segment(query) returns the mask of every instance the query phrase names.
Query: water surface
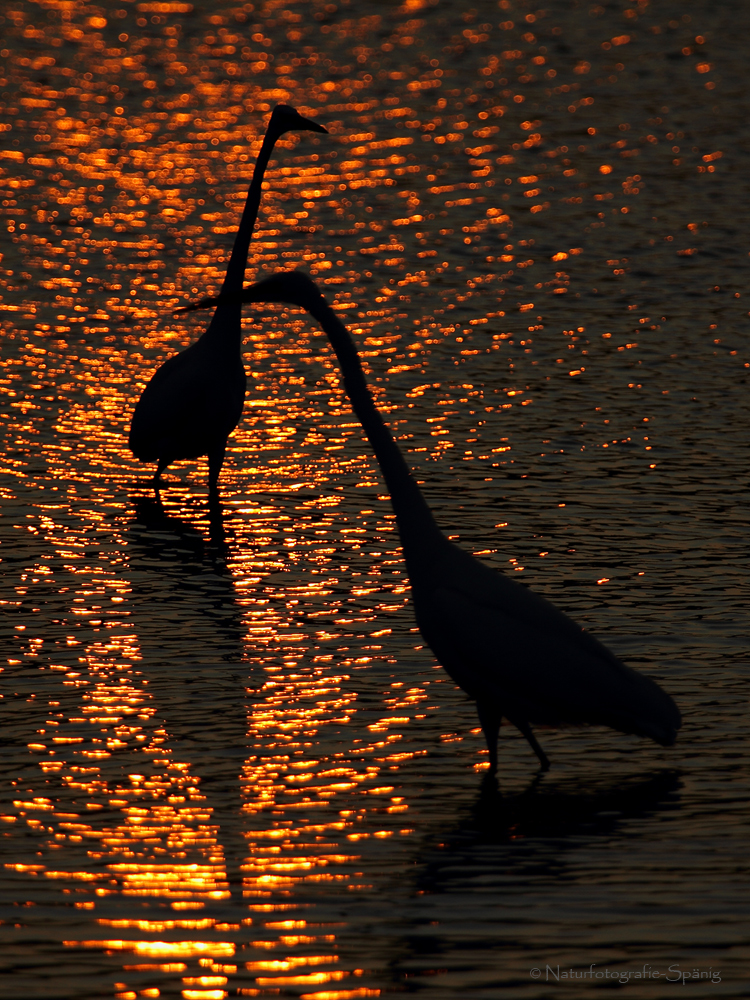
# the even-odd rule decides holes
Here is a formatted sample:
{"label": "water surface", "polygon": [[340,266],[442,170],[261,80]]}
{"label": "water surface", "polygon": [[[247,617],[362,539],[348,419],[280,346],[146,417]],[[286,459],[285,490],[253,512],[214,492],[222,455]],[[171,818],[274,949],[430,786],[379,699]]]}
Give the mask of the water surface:
{"label": "water surface", "polygon": [[[748,113],[744,10],[704,2],[614,5],[433,2],[68,4],[2,4],[0,321],[2,328],[3,767],[2,771],[2,995],[45,998],[270,996],[330,1000],[408,992],[431,997],[549,997],[567,982],[531,978],[532,967],[642,972],[627,985],[633,997],[662,997],[669,966],[699,973],[692,996],[748,993],[748,409]],[[222,472],[222,523],[209,521],[206,462],[174,465],[159,507],[125,441],[133,406],[157,365],[200,335],[206,317],[172,318],[173,307],[219,288],[268,112],[284,100],[326,125],[331,135],[291,135],[278,145],[268,176],[247,278],[300,265],[315,277],[356,338],[375,395],[443,528],[469,550],[544,594],[675,696],[685,724],[672,750],[603,730],[540,733],[554,768],[541,778],[520,734],[503,730],[498,787],[483,780],[487,758],[473,705],[446,677],[415,630],[393,516],[378,469],[346,400],[326,338],[306,314],[278,307],[246,308],[247,405]]]}

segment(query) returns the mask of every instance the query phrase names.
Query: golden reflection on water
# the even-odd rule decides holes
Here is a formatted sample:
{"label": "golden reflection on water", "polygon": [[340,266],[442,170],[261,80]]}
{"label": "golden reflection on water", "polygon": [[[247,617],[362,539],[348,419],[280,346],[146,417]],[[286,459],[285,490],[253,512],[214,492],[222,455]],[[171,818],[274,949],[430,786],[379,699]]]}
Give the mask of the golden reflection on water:
{"label": "golden reflection on water", "polygon": [[[642,483],[670,432],[642,373],[667,320],[658,302],[645,303],[636,265],[667,275],[693,265],[710,239],[701,212],[726,166],[713,131],[717,64],[706,57],[706,28],[682,12],[661,24],[659,11],[639,3],[618,19],[596,6],[586,12],[596,44],[581,36],[581,14],[564,4],[533,12],[503,0],[460,13],[426,0],[388,8],[324,4],[138,2],[121,8],[21,1],[3,10],[0,211],[8,236],[0,255],[4,445],[0,489],[14,523],[6,609],[16,615],[3,679],[25,713],[13,732],[21,748],[0,819],[13,849],[4,864],[20,895],[69,907],[61,940],[69,955],[101,955],[95,970],[122,1000],[178,989],[186,1000],[277,994],[319,1000],[375,996],[393,957],[348,944],[349,900],[371,900],[390,878],[411,882],[425,761],[443,744],[468,744],[459,777],[483,767],[479,731],[455,720],[462,709],[413,627],[392,514],[368,445],[345,400],[334,356],[310,319],[286,308],[247,309],[245,355],[250,391],[222,476],[225,540],[213,538],[205,503],[205,469],[184,464],[172,468],[163,511],[147,505],[146,475],[125,446],[132,406],[158,364],[199,336],[206,319],[173,320],[172,307],[219,288],[266,117],[276,102],[288,101],[331,131],[279,141],[267,178],[247,274],[302,266],[318,280],[354,335],[377,401],[437,507],[451,511],[466,544],[505,568],[560,585],[577,548],[582,586],[594,591],[616,577],[593,535],[555,545],[555,527],[507,543],[490,507],[500,473],[546,476],[572,453],[586,465],[587,484],[621,469]],[[632,92],[630,67],[662,58],[666,35],[681,54],[676,85],[695,129],[689,140],[663,97],[623,105],[617,88]],[[658,226],[667,174],[697,206],[688,223]],[[543,515],[556,524],[572,488],[554,478]],[[645,574],[629,549],[619,583]],[[734,348],[724,360],[743,370],[750,363]],[[742,303],[731,301],[725,321],[738,323]],[[603,383],[611,398],[581,401]],[[644,245],[631,249],[630,225]]]}

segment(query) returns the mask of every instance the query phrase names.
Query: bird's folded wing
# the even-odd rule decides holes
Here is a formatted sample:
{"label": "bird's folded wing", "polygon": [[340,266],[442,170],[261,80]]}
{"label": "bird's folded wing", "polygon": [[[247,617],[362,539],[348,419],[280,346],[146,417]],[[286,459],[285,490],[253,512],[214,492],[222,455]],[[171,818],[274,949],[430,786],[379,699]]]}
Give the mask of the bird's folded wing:
{"label": "bird's folded wing", "polygon": [[516,599],[502,606],[489,595],[487,603],[468,596],[460,588],[438,587],[431,591],[430,610],[420,626],[439,660],[458,683],[475,696],[484,694],[502,704],[512,703],[524,709],[529,720],[544,722],[599,722],[634,732],[643,731],[639,720],[650,703],[660,716],[661,699],[671,701],[654,682],[621,663],[612,653],[541,598],[527,591],[517,595],[518,586],[508,582]]}

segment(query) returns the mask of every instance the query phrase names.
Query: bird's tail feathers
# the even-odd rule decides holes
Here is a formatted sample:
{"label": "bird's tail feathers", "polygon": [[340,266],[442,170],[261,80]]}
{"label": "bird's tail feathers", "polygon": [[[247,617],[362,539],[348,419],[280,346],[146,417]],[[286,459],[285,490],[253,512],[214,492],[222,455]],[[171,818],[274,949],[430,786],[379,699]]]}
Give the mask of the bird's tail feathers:
{"label": "bird's tail feathers", "polygon": [[677,732],[681,724],[681,720],[679,720],[676,725],[660,724],[651,722],[647,723],[641,722],[632,731],[639,735],[646,736],[662,746],[668,747],[673,746],[676,741]]}

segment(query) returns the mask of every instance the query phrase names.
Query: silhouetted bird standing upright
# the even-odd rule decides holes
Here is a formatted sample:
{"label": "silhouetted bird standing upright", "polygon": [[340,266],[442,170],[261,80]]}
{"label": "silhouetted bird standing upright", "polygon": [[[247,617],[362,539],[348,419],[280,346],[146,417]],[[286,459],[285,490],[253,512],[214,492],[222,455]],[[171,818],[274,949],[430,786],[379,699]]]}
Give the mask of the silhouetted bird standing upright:
{"label": "silhouetted bird standing upright", "polygon": [[158,490],[161,473],[174,461],[208,455],[210,495],[215,496],[228,437],[239,421],[243,408],[246,378],[242,361],[241,306],[239,299],[243,284],[249,246],[252,237],[261,196],[263,177],[275,143],[281,135],[290,130],[328,131],[322,126],[303,117],[291,106],[279,105],[273,111],[256,164],[222,288],[222,297],[235,297],[219,304],[207,329],[198,341],[160,366],[144,390],[134,410],[128,444],[138,460],[158,463],[153,483]]}
{"label": "silhouetted bird standing upright", "polygon": [[[425,640],[453,680],[476,701],[479,718],[489,749],[491,771],[497,767],[497,740],[502,717],[520,729],[546,770],[550,763],[531,731],[531,725],[600,724],[625,733],[647,736],[665,747],[673,744],[682,719],[672,699],[656,683],[620,662],[609,650],[543,598],[492,569],[450,542],[438,527],[393,438],[372,401],[353,340],[310,278],[297,271],[277,274],[244,290],[243,302],[279,302],[304,307],[321,323],[336,353],[344,379],[344,388],[372,445],[390,493],[410,579],[417,623]],[[189,309],[211,304],[217,299],[205,299]]]}

